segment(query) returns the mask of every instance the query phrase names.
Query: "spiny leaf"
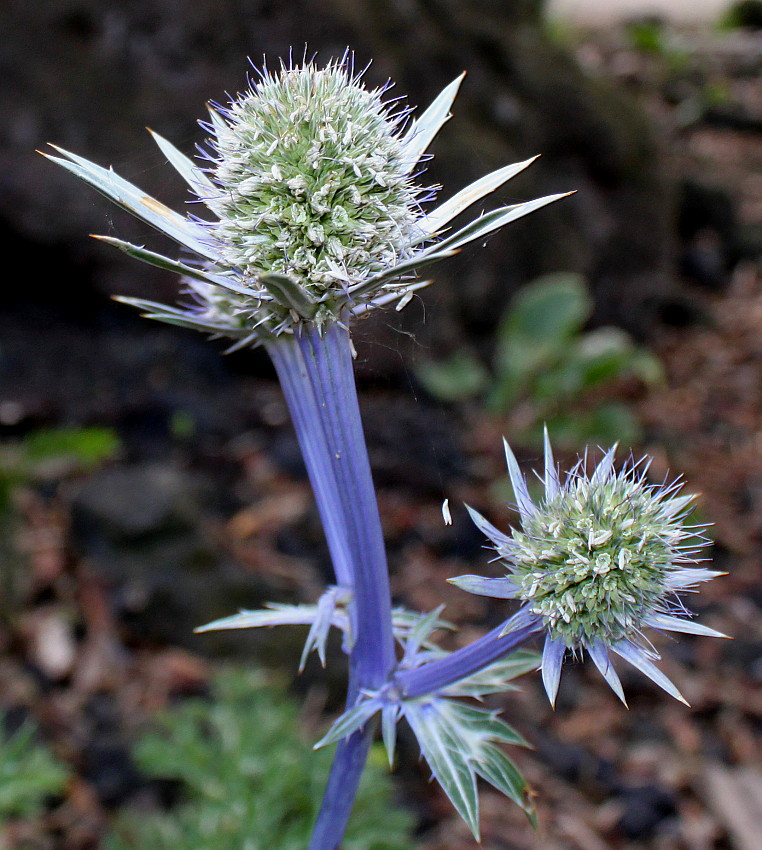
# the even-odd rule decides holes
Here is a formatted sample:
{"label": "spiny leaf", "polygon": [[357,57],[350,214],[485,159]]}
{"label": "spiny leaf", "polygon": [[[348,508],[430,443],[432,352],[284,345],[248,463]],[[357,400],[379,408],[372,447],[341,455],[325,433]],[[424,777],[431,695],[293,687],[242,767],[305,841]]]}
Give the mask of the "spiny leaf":
{"label": "spiny leaf", "polygon": [[334,723],[323,738],[314,745],[314,749],[318,749],[345,738],[364,726],[368,720],[381,710],[381,701],[374,699],[364,699],[355,706],[342,714]]}

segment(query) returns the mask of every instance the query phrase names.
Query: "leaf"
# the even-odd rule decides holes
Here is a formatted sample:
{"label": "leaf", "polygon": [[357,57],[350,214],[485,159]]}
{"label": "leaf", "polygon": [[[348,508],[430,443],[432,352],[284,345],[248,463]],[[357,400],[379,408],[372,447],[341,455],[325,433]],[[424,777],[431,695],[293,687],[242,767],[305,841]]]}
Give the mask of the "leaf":
{"label": "leaf", "polygon": [[390,768],[394,763],[394,757],[396,745],[397,724],[400,713],[400,709],[399,705],[392,703],[388,703],[382,707],[382,737]]}
{"label": "leaf", "polygon": [[299,673],[303,672],[309,653],[313,650],[317,651],[322,667],[326,667],[326,645],[331,625],[337,625],[343,629],[348,651],[353,643],[351,636],[350,620],[343,606],[351,599],[351,593],[339,587],[329,587],[321,596],[316,606],[316,614],[305,642],[299,665]]}
{"label": "leaf", "polygon": [[403,144],[405,148],[405,157],[404,166],[409,171],[413,169],[431,142],[443,125],[450,118],[450,110],[465,75],[465,71],[447,86],[421,115],[411,123],[403,138]]}
{"label": "leaf", "polygon": [[484,390],[489,380],[489,374],[481,362],[466,350],[455,351],[447,360],[436,363],[432,361],[421,363],[416,370],[416,376],[430,395],[441,401],[456,402],[477,396]]}
{"label": "leaf", "polygon": [[497,716],[496,712],[453,700],[449,705],[454,724],[468,729],[468,735],[475,735],[484,741],[504,743],[525,747],[531,746],[518,732]]}
{"label": "leaf", "polygon": [[493,542],[497,546],[508,551],[510,551],[515,544],[511,537],[503,533],[478,512],[470,506],[466,505],[467,510],[472,520],[479,530]]}
{"label": "leaf", "polygon": [[317,605],[289,605],[277,603],[273,603],[265,609],[253,610],[243,610],[236,614],[216,620],[194,629],[194,633],[205,633],[210,631],[268,627],[283,625],[311,625],[317,617]]}
{"label": "leaf", "polygon": [[518,293],[500,323],[495,363],[498,381],[517,381],[525,383],[528,378],[563,353],[570,339],[581,330],[592,310],[592,303],[582,276],[570,273],[559,273],[542,277],[529,284]]}
{"label": "leaf", "polygon": [[396,310],[400,310],[407,304],[413,293],[432,284],[434,280],[425,280],[423,281],[407,282],[401,283],[396,287],[387,289],[384,294],[367,301],[362,302],[350,308],[350,313],[356,316],[360,316],[364,314],[374,307],[381,307],[391,303],[399,299]]}
{"label": "leaf", "polygon": [[468,705],[455,700],[440,697],[430,698],[403,702],[402,709],[421,747],[422,752],[439,783],[478,840],[478,799],[476,795],[476,774],[481,776],[513,800],[532,817],[532,812],[526,796],[526,784],[516,768],[499,747],[499,742],[528,746],[522,736],[489,710]]}
{"label": "leaf", "polygon": [[449,696],[467,696],[479,698],[491,693],[501,693],[514,688],[509,683],[515,678],[538,669],[540,665],[540,656],[537,652],[526,650],[517,650],[469,676],[448,687],[444,693]]}
{"label": "leaf", "polygon": [[319,749],[347,737],[362,727],[377,713],[381,710],[382,704],[379,699],[371,698],[366,698],[340,716],[332,725],[324,737],[314,745],[314,749]]}
{"label": "leaf", "polygon": [[0,713],[0,825],[6,825],[8,820],[15,817],[40,817],[45,809],[45,797],[62,793],[68,778],[68,771],[54,759],[48,748],[38,741],[38,730],[28,721],[6,739],[2,731],[5,717]]}
{"label": "leaf", "polygon": [[114,431],[109,428],[91,426],[93,427],[42,429],[31,433],[23,440],[23,451],[25,461],[33,463],[63,456],[71,457],[84,466],[94,466],[114,454],[119,447],[119,441]]}
{"label": "leaf", "polygon": [[476,773],[504,794],[524,810],[532,823],[536,828],[536,816],[528,795],[528,787],[526,781],[510,759],[502,751],[495,747],[490,747],[483,752],[482,758],[475,766]]}
{"label": "leaf", "polygon": [[457,729],[453,728],[445,700],[413,701],[403,704],[403,711],[417,739],[422,752],[434,776],[477,840],[479,840],[478,803],[475,774],[470,762],[470,751],[465,740],[459,738]]}
{"label": "leaf", "polygon": [[149,128],[149,132],[169,162],[178,172],[197,196],[208,198],[219,194],[219,190],[199,167],[190,159],[183,154],[170,142]]}
{"label": "leaf", "polygon": [[441,605],[426,614],[420,615],[416,623],[412,625],[407,634],[405,643],[404,660],[410,662],[412,661],[422,645],[426,644],[428,639],[432,632],[438,629],[441,621],[439,617],[445,606]]}
{"label": "leaf", "polygon": [[485,237],[500,228],[545,206],[570,195],[575,193],[560,193],[517,204],[502,207],[484,214],[461,229],[427,249],[424,253],[434,251],[455,250],[472,241]]}
{"label": "leaf", "polygon": [[409,259],[403,261],[392,267],[349,287],[348,292],[352,299],[363,297],[380,288],[382,284],[398,279],[419,269],[456,254],[457,250],[437,250],[426,252],[420,252]]}
{"label": "leaf", "polygon": [[657,355],[645,348],[638,348],[633,354],[628,365],[628,370],[647,385],[656,385],[663,384],[665,380],[665,373],[663,365]]}
{"label": "leaf", "polygon": [[257,276],[257,281],[264,286],[278,303],[294,311],[304,319],[312,319],[317,311],[319,305],[306,289],[287,275],[273,274],[262,274]]}
{"label": "leaf", "polygon": [[[393,608],[392,615],[392,626],[395,639],[403,643],[420,622],[421,618],[428,615],[423,615],[419,612],[406,609],[402,607]],[[455,626],[450,622],[437,617],[431,629],[432,633],[435,629],[455,630]],[[431,648],[434,644],[425,639],[421,642],[421,646]],[[441,607],[436,610],[441,611]]]}
{"label": "leaf", "polygon": [[169,324],[191,329],[198,330],[216,335],[237,336],[245,337],[251,333],[251,328],[236,328],[222,322],[216,323],[188,310],[144,299],[121,296],[115,296],[114,300],[137,308],[141,311],[143,316]]}
{"label": "leaf", "polygon": [[198,280],[250,298],[254,297],[254,293],[249,289],[236,283],[227,276],[196,268],[124,241],[111,237],[94,234],[93,238],[118,248],[128,255],[148,264]]}
{"label": "leaf", "polygon": [[480,178],[463,189],[422,218],[419,223],[426,233],[428,237],[434,235],[451,220],[467,208],[483,197],[495,191],[534,162],[539,157],[535,156],[519,163],[507,165]]}
{"label": "leaf", "polygon": [[[548,417],[547,425],[553,433],[555,445],[568,449],[573,449],[585,444],[594,445],[610,445],[618,441],[627,445],[639,444],[641,435],[641,427],[634,413],[626,404],[617,401],[601,402],[586,411],[570,411]],[[541,438],[537,426],[537,439]]]}
{"label": "leaf", "polygon": [[503,577],[497,578],[474,575],[462,575],[448,579],[449,583],[466,592],[498,599],[514,599],[519,587],[508,578]]}
{"label": "leaf", "polygon": [[121,207],[163,233],[206,259],[215,261],[215,254],[208,242],[206,233],[201,226],[190,221],[143,192],[137,187],[120,177],[111,169],[106,169],[55,145],[51,145],[62,156],[42,155],[65,168],[74,174]]}
{"label": "leaf", "polygon": [[350,621],[344,606],[348,600],[348,592],[341,587],[329,587],[321,596],[316,605],[293,605],[278,603],[270,603],[265,609],[253,610],[242,610],[237,614],[217,620],[195,629],[196,634],[214,631],[281,626],[282,625],[309,625],[310,629],[305,643],[300,661],[299,672],[303,671],[307,656],[312,650],[316,650],[323,666],[326,659],[325,648],[331,626],[338,627],[347,637],[350,632]]}

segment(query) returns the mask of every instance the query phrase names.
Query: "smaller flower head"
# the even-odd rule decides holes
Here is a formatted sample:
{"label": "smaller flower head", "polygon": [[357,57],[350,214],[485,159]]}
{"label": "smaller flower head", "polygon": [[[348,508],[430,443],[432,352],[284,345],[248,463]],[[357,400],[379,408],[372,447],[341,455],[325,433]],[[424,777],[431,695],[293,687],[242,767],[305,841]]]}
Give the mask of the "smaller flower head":
{"label": "smaller flower head", "polygon": [[472,516],[494,545],[500,560],[509,572],[505,578],[487,579],[462,575],[454,583],[471,592],[520,600],[525,617],[530,617],[545,634],[542,668],[543,680],[551,702],[555,701],[565,651],[584,648],[614,691],[624,701],[621,685],[609,659],[609,649],[626,659],[673,696],[683,699],[671,681],[652,663],[659,657],[643,635],[644,627],[722,637],[720,633],[689,620],[678,594],[720,574],[697,566],[700,553],[706,542],[701,528],[684,524],[696,497],[678,494],[682,484],[654,485],[647,482],[648,459],[628,463],[616,472],[612,447],[589,476],[583,459],[560,481],[546,433],[544,496],[538,505],[533,502],[512,451],[506,443],[506,457],[522,526],[507,537],[473,510]]}

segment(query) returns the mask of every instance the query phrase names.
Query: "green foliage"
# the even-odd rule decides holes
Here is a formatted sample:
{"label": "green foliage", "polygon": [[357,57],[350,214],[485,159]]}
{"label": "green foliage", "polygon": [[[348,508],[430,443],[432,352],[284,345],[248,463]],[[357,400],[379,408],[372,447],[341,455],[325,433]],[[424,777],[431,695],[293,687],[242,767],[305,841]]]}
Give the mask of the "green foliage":
{"label": "green foliage", "polygon": [[491,784],[524,810],[532,823],[537,825],[527,785],[515,765],[497,744],[527,745],[523,738],[511,727],[489,710],[453,700],[429,696],[406,704],[405,715],[415,734],[424,756],[432,772],[476,839],[479,840],[479,807],[477,791],[477,775]]}
{"label": "green foliage", "polygon": [[431,361],[425,362],[418,367],[417,376],[430,394],[443,401],[452,402],[462,401],[480,394],[489,384],[489,373],[482,363],[472,354],[464,350],[457,350],[445,362],[436,363]]}
{"label": "green foliage", "polygon": [[662,375],[661,365],[653,354],[635,345],[627,333],[617,328],[606,327],[587,332],[582,329],[592,313],[593,304],[583,277],[570,273],[556,273],[539,278],[522,289],[514,299],[498,326],[492,378],[477,358],[467,352],[457,351],[445,362],[424,364],[417,376],[432,395],[445,401],[460,401],[482,394],[489,409],[498,414],[521,408],[518,439],[539,444],[543,422],[547,423],[558,445],[570,446],[588,442],[610,443],[616,441],[637,442],[640,431],[635,417],[625,404],[601,397],[607,385],[627,377],[635,377],[647,383],[659,382]]}
{"label": "green foliage", "polygon": [[627,23],[625,31],[632,49],[642,53],[649,54],[659,59],[666,70],[673,73],[683,71],[690,62],[690,52],[681,46],[664,20],[657,16],[636,19]]}
{"label": "green foliage", "polygon": [[10,818],[30,818],[40,815],[47,797],[61,794],[66,784],[68,773],[53,757],[48,748],[36,741],[36,729],[31,723],[27,723],[7,739],[0,733],[0,826]]}
{"label": "green foliage", "polygon": [[[157,728],[139,741],[135,755],[141,767],[149,776],[181,780],[183,790],[181,802],[170,812],[153,813],[126,811],[119,815],[105,844],[106,850],[134,850],[137,846],[159,850],[305,850],[331,761],[331,751],[312,752],[311,745],[298,734],[298,712],[282,689],[266,683],[260,674],[231,669],[215,679],[211,701],[192,698],[160,716]],[[379,761],[371,755],[342,846],[346,850],[402,850],[410,845],[411,814],[393,803],[390,781]]]}
{"label": "green foliage", "polygon": [[735,29],[739,28],[758,29],[762,29],[762,0],[737,0],[737,2],[732,3],[723,16],[720,22],[720,27],[724,29]]}
{"label": "green foliage", "polygon": [[32,432],[19,441],[8,442],[0,448],[0,510],[6,507],[12,488],[23,482],[35,478],[41,466],[55,461],[86,470],[94,467],[115,453],[119,445],[118,438],[111,428],[93,426],[89,427],[68,427],[40,429]]}
{"label": "green foliage", "polygon": [[119,444],[116,436],[111,428],[93,426],[91,427],[66,427],[38,430],[28,435],[23,442],[24,459],[29,463],[33,463],[51,459],[66,458],[85,468],[91,468],[115,453]]}
{"label": "green foliage", "polygon": [[660,18],[654,17],[647,17],[629,21],[626,26],[626,31],[631,48],[639,51],[663,56],[667,51],[664,22]]}

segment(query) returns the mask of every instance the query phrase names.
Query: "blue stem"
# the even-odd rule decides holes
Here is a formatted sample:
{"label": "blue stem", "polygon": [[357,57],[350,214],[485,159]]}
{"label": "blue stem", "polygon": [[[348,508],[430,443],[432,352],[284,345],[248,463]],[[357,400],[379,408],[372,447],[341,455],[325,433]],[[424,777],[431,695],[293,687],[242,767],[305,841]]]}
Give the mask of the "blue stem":
{"label": "blue stem", "polygon": [[353,599],[351,606],[353,647],[351,660],[357,688],[378,688],[385,682],[395,662],[388,572],[383,537],[357,399],[348,330],[335,323],[321,333],[308,325],[292,338],[280,337],[268,349],[276,368],[304,456],[331,554],[338,584],[352,589]]}
{"label": "blue stem", "polygon": [[318,816],[311,837],[308,850],[336,850],[339,846],[357,791],[368,753],[375,731],[375,724],[371,723],[338,743]]}
{"label": "blue stem", "polygon": [[[351,343],[347,329],[335,323],[322,331],[307,325],[292,337],[281,336],[267,347],[276,368],[308,470],[339,585],[352,589],[350,609],[352,640],[347,706],[353,706],[361,689],[378,689],[388,678],[395,663],[390,592],[384,542],[359,409],[353,371]],[[372,729],[366,727],[338,744],[309,850],[334,850],[341,841],[371,741]]]}
{"label": "blue stem", "polygon": [[393,676],[393,685],[399,692],[403,699],[411,699],[440,691],[448,686],[477,672],[525,643],[537,633],[541,627],[537,621],[523,616],[524,612],[520,611],[514,618],[515,628],[503,636],[500,636],[506,624],[497,627],[471,643],[446,656],[415,668],[399,671]]}

